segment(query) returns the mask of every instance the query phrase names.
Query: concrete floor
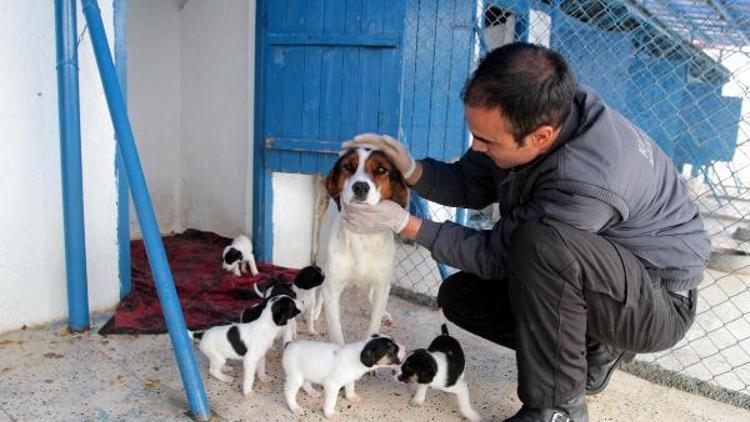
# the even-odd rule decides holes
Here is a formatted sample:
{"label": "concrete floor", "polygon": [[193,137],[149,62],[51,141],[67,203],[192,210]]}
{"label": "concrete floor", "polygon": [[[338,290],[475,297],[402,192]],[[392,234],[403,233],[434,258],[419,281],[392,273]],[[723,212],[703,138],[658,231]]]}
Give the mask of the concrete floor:
{"label": "concrete floor", "polygon": [[[62,322],[41,328],[16,331],[0,335],[0,421],[19,421],[142,420],[155,421],[188,420],[186,399],[175,363],[168,336],[99,336],[95,331],[79,335],[70,335]],[[750,421],[750,411],[654,384],[619,371],[614,374],[609,388],[601,395],[588,399],[591,421]],[[343,397],[338,400],[337,409],[339,420],[420,421],[443,421],[460,420],[454,398],[442,392],[429,391],[424,407],[418,408],[410,405],[410,387],[394,382],[386,372],[373,376],[366,376],[356,384],[363,402],[352,406]],[[520,405],[515,393],[515,365],[513,352],[454,328],[451,333],[462,342],[467,355],[467,378],[475,407],[486,420],[501,420],[515,413]],[[280,364],[280,349],[278,345],[270,352],[268,370],[272,380],[267,383],[256,382],[256,396],[251,400],[244,400],[240,393],[240,366],[232,366],[233,383],[225,384],[206,376],[207,360],[197,351],[199,365],[216,420],[249,420],[282,421],[293,419],[282,396],[283,374]],[[438,332],[437,312],[391,296],[388,307],[395,319],[395,325],[382,330],[410,348],[425,347]],[[347,339],[365,331],[366,301],[361,293],[349,292],[344,297]],[[300,391],[299,402],[306,410],[305,420],[322,420],[322,399],[309,398]],[[106,321],[107,315],[94,319],[95,330]]]}

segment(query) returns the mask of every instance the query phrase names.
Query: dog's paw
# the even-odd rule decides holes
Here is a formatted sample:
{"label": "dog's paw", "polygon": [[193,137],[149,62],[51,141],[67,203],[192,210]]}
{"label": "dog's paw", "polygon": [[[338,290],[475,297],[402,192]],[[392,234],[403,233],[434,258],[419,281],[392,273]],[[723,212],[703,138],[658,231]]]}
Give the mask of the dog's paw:
{"label": "dog's paw", "polygon": [[350,403],[357,404],[362,402],[362,398],[358,395],[356,394],[352,394],[354,395],[346,396],[346,398]]}
{"label": "dog's paw", "polygon": [[390,326],[389,327],[394,325],[394,320],[390,313],[386,312],[381,319],[381,321],[382,325],[386,326]]}
{"label": "dog's paw", "polygon": [[416,397],[415,397],[410,401],[411,405],[416,406],[421,406],[423,405],[425,401],[424,399],[420,399]]}
{"label": "dog's paw", "polygon": [[338,419],[338,414],[334,411],[329,411],[331,412],[325,411],[324,412],[324,416],[329,419]]}
{"label": "dog's paw", "polygon": [[293,407],[290,406],[290,410],[294,415],[298,416],[302,416],[304,413],[304,408],[298,405],[299,406]]}
{"label": "dog's paw", "polygon": [[250,400],[254,398],[255,396],[255,392],[252,390],[244,391],[243,389],[243,395],[246,400]]}

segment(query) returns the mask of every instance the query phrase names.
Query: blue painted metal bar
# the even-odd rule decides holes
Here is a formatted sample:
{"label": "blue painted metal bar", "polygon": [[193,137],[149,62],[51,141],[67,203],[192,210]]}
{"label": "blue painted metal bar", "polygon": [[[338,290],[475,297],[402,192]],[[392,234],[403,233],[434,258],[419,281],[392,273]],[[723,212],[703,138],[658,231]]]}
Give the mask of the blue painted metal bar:
{"label": "blue painted metal bar", "polygon": [[[117,222],[117,234],[119,253],[120,297],[124,298],[130,291],[132,286],[131,275],[130,232],[129,184],[125,167],[119,149],[115,150],[115,170],[118,193],[117,211],[118,215]],[[113,0],[114,11],[115,55],[115,65],[124,100],[127,105],[127,10],[127,0]]]}
{"label": "blue painted metal bar", "polygon": [[362,34],[340,33],[323,33],[319,34],[307,33],[271,33],[267,35],[268,44],[272,45],[319,46],[349,46],[379,48],[397,48],[400,43],[400,37],[396,35],[376,35]]}
{"label": "blue painted metal bar", "polygon": [[77,29],[75,0],[55,0],[55,9],[59,123],[60,133],[63,206],[69,324],[70,330],[75,332],[86,331],[89,327],[89,309],[87,287],[84,218],[83,209],[80,131],[80,116],[77,47]]}
{"label": "blue painted metal bar", "polygon": [[99,9],[96,0],[82,0],[84,15],[89,28],[89,32],[112,120],[118,140],[118,145],[125,164],[140,225],[142,230],[152,272],[179,367],[191,410],[195,416],[203,420],[209,420],[210,408],[196,363],[192,344],[187,335],[184,319],[165,252],[143,172],[138,156],[131,127],[113,63]]}

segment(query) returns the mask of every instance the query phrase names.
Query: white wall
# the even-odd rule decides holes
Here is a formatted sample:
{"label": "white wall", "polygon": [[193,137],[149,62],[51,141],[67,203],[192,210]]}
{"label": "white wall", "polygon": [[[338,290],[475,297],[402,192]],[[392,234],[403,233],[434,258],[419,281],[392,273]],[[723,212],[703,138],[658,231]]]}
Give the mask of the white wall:
{"label": "white wall", "polygon": [[[232,0],[199,1],[195,0],[130,0],[128,26],[128,75],[129,107],[139,150],[162,233],[178,232],[188,228],[207,230],[231,236],[252,231],[252,163],[255,21],[255,2]],[[133,238],[140,237],[135,214],[130,213]]]}
{"label": "white wall", "polygon": [[208,230],[231,236],[251,232],[252,202],[252,160],[255,36],[255,2],[230,0],[212,1],[193,1],[186,2],[181,14],[180,38],[181,42],[181,136],[182,142],[180,219],[184,227]]}
{"label": "white wall", "polygon": [[[0,332],[67,316],[67,305],[63,229],[59,134],[57,100],[54,7],[49,1],[27,0],[20,2],[6,2],[0,15],[0,167],[0,293]],[[92,311],[108,308],[116,304],[119,294],[116,229],[116,197],[113,132],[87,33],[79,48],[82,144],[87,261],[90,307]],[[112,10],[110,2],[102,1],[100,5],[109,40],[112,44]],[[78,26],[82,29],[85,23],[79,6]]]}
{"label": "white wall", "polygon": [[[181,230],[178,211],[180,190],[180,166],[181,160],[180,113],[181,108],[180,95],[180,0],[128,0],[127,55],[128,108],[139,153],[161,232],[166,233]],[[131,209],[131,230],[134,238],[141,238],[135,210]]]}
{"label": "white wall", "polygon": [[312,239],[316,196],[315,181],[314,176],[306,175],[274,172],[272,180],[273,198],[273,264],[294,268],[300,268],[312,264]]}

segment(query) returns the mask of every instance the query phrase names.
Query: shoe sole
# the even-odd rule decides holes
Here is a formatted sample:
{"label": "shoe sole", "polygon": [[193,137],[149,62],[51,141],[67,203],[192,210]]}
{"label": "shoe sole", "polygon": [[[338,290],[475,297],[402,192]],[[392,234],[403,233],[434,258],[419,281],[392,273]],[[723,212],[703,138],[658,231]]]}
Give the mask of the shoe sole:
{"label": "shoe sole", "polygon": [[597,387],[589,390],[588,388],[586,391],[586,395],[596,395],[602,392],[606,388],[608,384],[612,374],[617,367],[622,363],[626,363],[631,361],[635,358],[635,353],[629,352],[624,352],[619,356],[615,362],[607,372],[601,384]]}

